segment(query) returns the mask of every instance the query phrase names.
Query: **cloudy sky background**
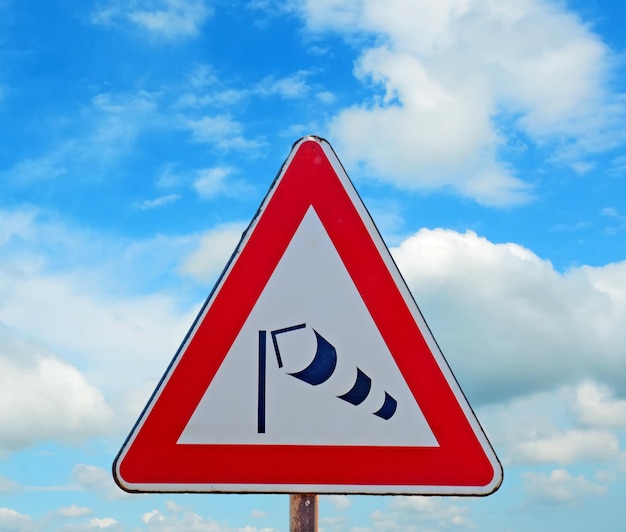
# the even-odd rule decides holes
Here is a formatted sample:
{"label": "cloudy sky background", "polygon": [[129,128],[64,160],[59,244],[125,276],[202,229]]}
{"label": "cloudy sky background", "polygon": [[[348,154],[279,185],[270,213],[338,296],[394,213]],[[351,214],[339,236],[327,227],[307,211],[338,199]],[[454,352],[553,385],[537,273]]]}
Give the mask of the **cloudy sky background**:
{"label": "cloudy sky background", "polygon": [[485,499],[333,496],[320,498],[320,518],[324,531],[464,530],[533,531],[619,530],[626,491],[626,49],[626,9],[620,2],[521,0],[322,0],[311,1],[107,0],[84,3],[0,0],[0,530],[286,531],[287,496],[193,495],[126,495],[113,484],[109,465],[185,334],[295,140],[308,133],[327,137],[366,203],[451,366],[504,465],[506,481],[497,493]]}

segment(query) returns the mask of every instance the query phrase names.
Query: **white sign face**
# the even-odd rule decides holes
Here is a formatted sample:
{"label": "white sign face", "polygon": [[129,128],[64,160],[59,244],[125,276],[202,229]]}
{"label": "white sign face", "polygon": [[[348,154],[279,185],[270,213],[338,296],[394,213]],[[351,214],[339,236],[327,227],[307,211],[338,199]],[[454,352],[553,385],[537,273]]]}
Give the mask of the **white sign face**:
{"label": "white sign face", "polygon": [[[434,436],[327,233],[314,209],[310,207],[245,324],[179,439],[180,444],[239,444],[439,446]],[[265,351],[265,368],[260,370],[259,353]],[[298,373],[308,367],[308,373]]]}

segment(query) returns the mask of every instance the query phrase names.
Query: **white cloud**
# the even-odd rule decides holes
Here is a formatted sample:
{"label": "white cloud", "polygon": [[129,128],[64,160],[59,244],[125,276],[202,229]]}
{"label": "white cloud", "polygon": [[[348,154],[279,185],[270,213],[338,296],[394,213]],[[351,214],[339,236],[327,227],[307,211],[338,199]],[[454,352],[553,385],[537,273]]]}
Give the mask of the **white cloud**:
{"label": "white cloud", "polygon": [[31,517],[8,508],[0,508],[0,529],[4,532],[27,532],[36,530],[37,528]]}
{"label": "white cloud", "polygon": [[161,207],[170,204],[174,203],[180,199],[180,194],[168,194],[166,195],[160,196],[151,200],[143,200],[136,205],[139,210],[148,210]]}
{"label": "white cloud", "polygon": [[112,413],[100,392],[88,383],[84,376],[74,367],[52,356],[35,343],[18,337],[16,333],[0,323],[0,425],[4,428],[0,433],[0,453],[17,450],[43,440],[51,440],[74,443],[95,436],[105,434],[112,426]]}
{"label": "white cloud", "polygon": [[180,507],[173,512],[168,508],[166,512],[156,509],[144,513],[141,517],[145,531],[162,532],[175,532],[182,530],[193,532],[277,532],[272,528],[259,528],[251,526],[246,526],[239,528],[231,527],[225,524],[221,524],[209,518],[204,517],[191,511],[181,511]]}
{"label": "white cloud", "polygon": [[197,119],[183,119],[185,127],[191,131],[195,141],[212,144],[220,149],[227,150],[257,151],[263,144],[260,140],[252,140],[246,139],[243,135],[243,124],[232,119],[232,117],[226,114],[220,114],[215,116],[207,116]]}
{"label": "white cloud", "polygon": [[626,427],[626,400],[622,399],[617,399],[613,397],[613,391],[607,386],[598,384],[594,382],[588,381],[579,386],[576,390],[576,395],[575,402],[572,406],[572,410],[580,422],[588,426],[607,427]]}
{"label": "white cloud", "polygon": [[148,32],[148,34],[165,39],[191,38],[197,36],[206,20],[212,15],[213,10],[209,8],[204,0],[139,0],[132,2],[122,2],[115,0],[101,6],[92,13],[91,19],[92,23],[105,26],[112,26],[122,22],[129,22]]}
{"label": "white cloud", "polygon": [[336,98],[334,94],[332,92],[328,91],[323,91],[319,92],[315,95],[317,99],[321,102],[325,104],[331,104],[335,102]]}
{"label": "white cloud", "polygon": [[[271,75],[266,76],[259,81],[244,88],[226,87],[212,71],[209,67],[200,64],[190,75],[186,83],[183,87],[183,93],[176,100],[172,107],[178,110],[199,109],[211,106],[218,110],[222,110],[222,114],[202,118],[200,123],[194,124],[194,131],[200,134],[199,139],[213,135],[213,130],[222,134],[239,134],[242,130],[241,124],[234,121],[230,115],[223,113],[224,107],[238,104],[251,97],[276,97],[286,100],[292,100],[304,98],[310,95],[312,89],[306,80],[312,73],[302,70],[296,71],[289,75],[282,77]],[[331,104],[334,100],[334,94],[324,91],[315,96],[321,101]]]}
{"label": "white cloud", "polygon": [[83,488],[98,495],[107,499],[119,499],[132,497],[133,496],[121,490],[115,483],[110,470],[97,466],[82,464],[76,464],[72,470],[72,479],[76,482]]}
{"label": "white cloud", "polygon": [[291,75],[283,78],[277,79],[270,77],[266,78],[259,83],[256,88],[256,92],[263,96],[271,96],[275,95],[285,99],[292,99],[303,98],[309,94],[310,88],[307,83],[306,79],[309,73],[305,71],[298,71]]}
{"label": "white cloud", "polygon": [[132,21],[150,31],[167,38],[186,37],[194,37],[198,35],[200,28],[211,12],[202,0],[164,0],[157,9],[147,10],[136,10],[128,12],[128,18]]}
{"label": "white cloud", "polygon": [[463,234],[448,230],[429,230],[423,229],[400,244],[392,253],[442,349],[470,400],[481,403],[577,383],[584,377],[606,383],[619,392],[626,391],[622,376],[626,370],[626,359],[622,356],[626,338],[626,288],[626,262],[597,267],[582,266],[563,273],[557,272],[549,261],[543,260],[527,249],[515,244],[495,244],[469,231]]}
{"label": "white cloud", "polygon": [[339,112],[329,126],[347,163],[361,162],[372,175],[405,188],[425,189],[447,187],[485,204],[502,205],[527,201],[532,190],[506,163],[507,150],[520,140],[550,149],[554,159],[582,168],[594,153],[613,148],[625,135],[623,121],[626,111],[622,97],[610,90],[610,72],[614,61],[609,49],[591,29],[561,4],[539,0],[493,2],[488,0],[432,0],[417,2],[398,0],[382,3],[372,0],[327,1],[307,0],[302,3],[302,14],[311,32],[335,31],[350,37],[357,35],[376,36],[376,46],[362,51],[354,74],[364,83],[372,83],[374,89],[382,89],[382,95]]}
{"label": "white cloud", "polygon": [[[595,466],[614,467],[615,463],[620,461],[619,433],[609,429],[611,423],[599,423],[590,428],[584,422],[582,427],[580,417],[575,409],[580,403],[580,390],[585,388],[588,383],[578,385],[568,385],[545,392],[532,393],[508,401],[479,408],[477,414],[505,468],[533,465],[565,465],[587,463]],[[607,387],[596,385],[600,390]]]}
{"label": "white cloud", "polygon": [[486,431],[488,437],[505,466],[511,464],[510,449],[522,442],[532,441],[562,432],[571,426],[567,413],[567,407],[573,395],[570,387],[564,387],[546,392],[540,392],[527,394],[505,402],[494,403],[478,408],[477,415]]}
{"label": "white cloud", "polygon": [[[623,231],[626,230],[626,215],[620,213],[616,208],[612,207],[607,207],[601,210],[601,214],[607,218],[609,224],[604,230],[605,234],[614,235]],[[626,165],[624,169],[626,171]]]}
{"label": "white cloud", "polygon": [[[136,375],[134,381],[129,384],[121,391],[112,397],[111,404],[116,414],[116,420],[120,428],[124,433],[128,433],[151,396],[157,385],[159,378],[164,371],[166,366],[164,365],[154,372],[149,379],[141,382],[143,373]],[[174,353],[170,353],[170,359],[173,357]]]}
{"label": "white cloud", "polygon": [[[167,165],[160,173],[156,185],[161,188],[172,188],[187,183],[201,200],[213,199],[222,196],[237,198],[250,192],[252,188],[248,183],[235,177],[236,170],[229,166],[217,166],[197,169],[192,171],[178,171]],[[181,196],[177,194],[168,194],[152,200],[147,200],[135,205],[142,210],[154,208],[169,204],[179,200]]]}
{"label": "white cloud", "polygon": [[432,526],[437,530],[458,529],[472,526],[469,516],[469,508],[458,505],[446,498],[442,498],[415,496],[401,496],[393,498],[387,506],[386,511],[375,510],[370,517],[374,530],[379,531],[403,530],[413,531],[430,530]]}
{"label": "white cloud", "polygon": [[341,112],[330,125],[331,134],[337,137],[339,148],[347,162],[364,161],[364,172],[387,179],[404,188],[426,188],[451,187],[486,204],[506,204],[526,200],[528,186],[516,178],[495,156],[498,137],[489,120],[489,104],[482,92],[483,88],[474,84],[449,87],[430,78],[413,54],[379,48],[368,52],[360,59],[357,74],[361,80],[373,74],[377,80],[387,84],[387,102],[370,107],[355,106]]}
{"label": "white cloud", "polygon": [[104,93],[96,95],[88,104],[81,107],[76,114],[51,127],[50,146],[43,149],[43,153],[19,160],[9,169],[0,173],[0,177],[6,176],[17,182],[28,183],[58,179],[75,179],[79,175],[82,181],[103,179],[109,169],[132,151],[136,139],[143,127],[156,121],[156,102],[153,95],[143,91],[133,94],[114,94]]}
{"label": "white cloud", "polygon": [[102,93],[93,98],[90,108],[85,111],[89,114],[94,114],[88,118],[93,124],[93,131],[84,144],[79,140],[80,151],[79,155],[86,159],[92,159],[97,156],[102,160],[116,160],[133,150],[134,142],[143,127],[149,124],[154,124],[158,122],[157,114],[158,104],[156,96],[146,91],[139,91],[135,93],[130,94],[118,93]]}
{"label": "white cloud", "polygon": [[[320,529],[325,532],[331,532],[333,531],[342,532],[347,529],[347,520],[346,515],[336,515],[332,516],[326,516],[320,517],[319,521]],[[358,532],[358,529],[354,527],[350,527],[351,532]]]}
{"label": "white cloud", "polygon": [[539,437],[516,444],[508,451],[511,463],[516,465],[523,464],[535,465],[540,464],[554,464],[565,465],[585,461],[605,461],[617,456],[619,449],[619,443],[617,437],[614,433],[607,430],[571,430],[545,437]]}
{"label": "white cloud", "polygon": [[209,198],[228,193],[229,187],[233,185],[226,180],[232,173],[234,169],[227,167],[214,167],[202,169],[197,172],[197,176],[193,182],[192,186],[197,193],[202,198]]}
{"label": "white cloud", "polygon": [[606,494],[608,490],[606,486],[593,483],[586,479],[583,475],[573,476],[565,469],[555,469],[548,474],[544,473],[536,473],[530,472],[522,473],[522,477],[524,481],[524,486],[531,500],[538,502],[544,502],[549,501],[561,503],[572,503],[590,496],[601,496]]}
{"label": "white cloud", "polygon": [[176,99],[172,107],[177,110],[186,109],[197,109],[212,105],[219,109],[241,103],[254,91],[247,86],[242,89],[224,85],[211,66],[204,64],[197,64],[192,68],[183,81],[182,86],[176,89]]}
{"label": "white cloud", "polygon": [[166,163],[161,168],[155,181],[156,187],[160,189],[170,189],[179,186],[184,180],[184,178],[176,164]]}
{"label": "white cloud", "polygon": [[[132,375],[140,367],[144,375],[154,377],[153,372],[160,372],[171,357],[184,334],[194,312],[181,312],[175,308],[174,300],[166,295],[156,294],[146,296],[109,298],[98,293],[95,287],[79,286],[77,277],[69,274],[60,276],[41,274],[28,279],[23,279],[9,292],[0,307],[0,318],[23,333],[35,336],[53,347],[56,352],[63,352],[65,356],[82,360],[94,382],[114,387],[136,378]],[[60,362],[44,359],[35,367],[40,372],[53,370],[69,379],[71,369]],[[152,361],[148,368],[143,363],[148,360]]]}
{"label": "white cloud", "polygon": [[117,530],[123,530],[122,524],[113,518],[106,517],[104,518],[93,518],[89,520],[87,524],[89,529]]}
{"label": "white cloud", "polygon": [[9,493],[14,492],[20,489],[20,485],[13,480],[3,475],[0,475],[0,493]]}
{"label": "white cloud", "polygon": [[209,106],[214,106],[222,108],[225,106],[232,106],[239,103],[249,95],[250,91],[235,89],[231,88],[229,89],[217,90],[206,93],[200,93],[186,92],[179,97],[173,105],[173,108],[177,110],[186,109],[198,109]]}
{"label": "white cloud", "polygon": [[182,529],[201,532],[220,532],[223,528],[217,523],[209,519],[206,519],[199,515],[191,512],[187,512],[182,516],[176,516],[166,515],[156,509],[142,514],[142,520],[146,526],[146,530],[168,532]]}
{"label": "white cloud", "polygon": [[626,475],[626,451],[621,451],[621,452],[618,458],[618,468],[620,472],[624,475]]}
{"label": "white cloud", "polygon": [[240,123],[233,121],[231,117],[224,115],[219,115],[214,117],[206,116],[201,119],[193,121],[189,121],[188,125],[192,131],[196,140],[203,141],[219,142],[222,137],[230,137],[238,135],[242,131],[243,127]]}
{"label": "white cloud", "polygon": [[33,233],[33,225],[36,214],[35,210],[29,209],[28,210],[6,211],[0,211],[0,246],[4,246],[11,240],[25,239],[31,237]]}
{"label": "white cloud", "polygon": [[86,507],[80,507],[75,504],[70,505],[72,506],[63,507],[59,508],[56,512],[58,516],[66,518],[73,518],[80,517],[91,514],[94,511],[90,508]]}
{"label": "white cloud", "polygon": [[[40,359],[31,358],[29,370],[21,376],[28,378],[50,380],[42,374],[43,367],[51,367],[67,380],[74,374],[74,382],[81,382],[70,361],[78,364],[91,383],[110,391],[124,389],[128,384],[135,388],[158,379],[186,332],[204,295],[146,291],[157,278],[162,285],[167,282],[167,275],[177,278],[175,257],[183,257],[197,245],[197,236],[173,237],[159,237],[143,241],[114,241],[104,235],[71,228],[41,212],[30,213],[27,217],[22,211],[0,213],[0,218],[11,222],[6,227],[16,226],[11,220],[26,221],[15,232],[6,234],[0,249],[0,321],[24,337],[36,338],[56,359],[43,352]],[[139,375],[144,376],[145,382],[138,381]],[[85,422],[85,430],[93,425]]]}
{"label": "white cloud", "polygon": [[217,275],[223,270],[234,251],[240,239],[245,228],[244,224],[237,223],[221,225],[206,233],[200,238],[198,248],[194,251],[181,263],[180,270],[183,274],[188,275],[200,282],[208,283],[214,282]]}
{"label": "white cloud", "polygon": [[352,500],[348,496],[344,495],[329,495],[323,497],[323,500],[328,502],[336,511],[343,511],[348,509],[352,504]]}

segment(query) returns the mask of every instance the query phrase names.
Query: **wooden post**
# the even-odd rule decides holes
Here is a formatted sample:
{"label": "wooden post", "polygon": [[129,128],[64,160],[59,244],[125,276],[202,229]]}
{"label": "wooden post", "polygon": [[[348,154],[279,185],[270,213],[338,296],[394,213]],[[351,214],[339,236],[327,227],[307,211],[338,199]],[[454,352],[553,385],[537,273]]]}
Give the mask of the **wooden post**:
{"label": "wooden post", "polygon": [[315,494],[290,494],[290,532],[318,532],[318,496]]}

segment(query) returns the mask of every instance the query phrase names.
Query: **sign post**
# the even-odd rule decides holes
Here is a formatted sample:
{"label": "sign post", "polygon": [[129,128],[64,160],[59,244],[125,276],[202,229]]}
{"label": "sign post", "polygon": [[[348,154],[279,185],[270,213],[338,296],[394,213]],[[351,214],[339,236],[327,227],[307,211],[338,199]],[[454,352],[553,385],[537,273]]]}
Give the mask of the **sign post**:
{"label": "sign post", "polygon": [[315,494],[290,494],[290,532],[317,532],[318,528],[318,496]]}
{"label": "sign post", "polygon": [[306,137],[296,142],[234,253],[112,466],[116,483],[128,492],[182,492],[291,493],[292,521],[317,522],[317,493],[466,495],[488,495],[500,487],[503,469],[441,352],[367,210],[330,145],[319,137]]}

